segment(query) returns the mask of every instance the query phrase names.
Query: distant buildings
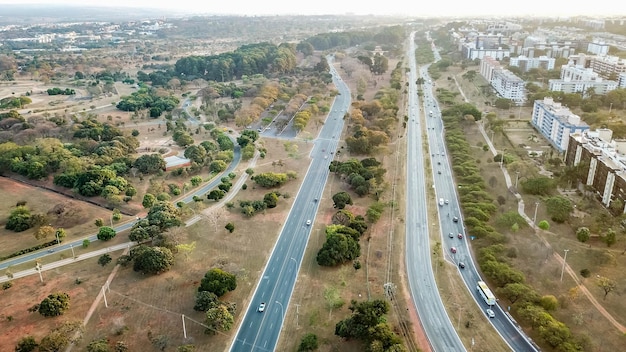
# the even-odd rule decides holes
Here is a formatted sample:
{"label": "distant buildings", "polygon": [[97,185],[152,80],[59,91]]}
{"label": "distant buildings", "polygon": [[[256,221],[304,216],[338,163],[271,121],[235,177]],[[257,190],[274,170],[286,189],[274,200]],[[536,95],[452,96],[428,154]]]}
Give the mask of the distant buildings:
{"label": "distant buildings", "polygon": [[586,131],[590,129],[586,123],[582,122],[580,117],[574,114],[567,108],[556,102],[551,98],[546,97],[542,100],[536,100],[534,104],[531,123],[557,150],[561,153],[567,150],[569,141],[569,136],[574,133]]}
{"label": "distant buildings", "polygon": [[566,166],[584,166],[582,182],[598,196],[603,205],[609,207],[611,203],[617,200],[621,201],[622,213],[626,213],[626,167],[626,140],[613,140],[611,129],[599,129],[594,131],[588,130],[571,134],[565,158]]}
{"label": "distant buildings", "polygon": [[586,68],[581,65],[575,65],[571,63],[561,67],[561,75],[560,79],[549,79],[549,89],[552,91],[558,91],[566,93],[580,93],[584,95],[592,88],[595,94],[603,95],[617,88],[618,86],[618,82],[610,80],[603,80],[598,73],[594,72],[592,68]]}
{"label": "distant buildings", "polygon": [[597,55],[608,55],[608,53],[610,46],[602,41],[594,40],[592,42],[588,44],[587,51],[588,52]]}
{"label": "distant buildings", "polygon": [[522,55],[514,58],[510,58],[509,66],[520,67],[522,72],[526,72],[533,68],[541,68],[547,70],[553,70],[555,66],[555,59],[545,56],[541,56],[537,58],[530,58]]}

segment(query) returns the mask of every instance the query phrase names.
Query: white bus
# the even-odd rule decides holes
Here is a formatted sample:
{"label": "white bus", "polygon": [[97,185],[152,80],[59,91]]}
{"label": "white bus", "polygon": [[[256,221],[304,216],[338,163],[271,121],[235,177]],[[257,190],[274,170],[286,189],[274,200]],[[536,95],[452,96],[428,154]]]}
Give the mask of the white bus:
{"label": "white bus", "polygon": [[490,306],[495,305],[496,303],[496,299],[494,295],[487,285],[484,281],[478,281],[477,285],[477,289],[480,294],[486,303]]}

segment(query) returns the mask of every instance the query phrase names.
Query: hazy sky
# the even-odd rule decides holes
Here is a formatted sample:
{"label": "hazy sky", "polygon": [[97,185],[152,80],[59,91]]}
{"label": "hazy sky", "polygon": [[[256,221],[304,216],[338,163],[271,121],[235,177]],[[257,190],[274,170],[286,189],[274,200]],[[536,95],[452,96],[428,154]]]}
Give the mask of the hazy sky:
{"label": "hazy sky", "polygon": [[307,15],[352,13],[357,14],[398,14],[418,16],[499,15],[567,16],[575,15],[589,15],[626,16],[626,2],[619,0],[598,0],[590,2],[577,1],[567,2],[552,0],[534,0],[518,1],[496,0],[451,0],[446,1],[428,0],[293,0],[179,0],[35,0],[27,1],[11,0],[0,0],[0,4],[36,3],[43,4],[72,4],[97,6],[138,7],[165,9],[176,9],[180,11],[215,14],[263,15],[302,14]]}

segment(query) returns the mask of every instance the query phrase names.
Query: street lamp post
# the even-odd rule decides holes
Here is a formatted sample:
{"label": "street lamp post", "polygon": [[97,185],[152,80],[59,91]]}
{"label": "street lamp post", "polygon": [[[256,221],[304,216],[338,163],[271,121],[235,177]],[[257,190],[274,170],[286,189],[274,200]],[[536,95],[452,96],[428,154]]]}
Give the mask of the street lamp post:
{"label": "street lamp post", "polygon": [[562,268],[560,280],[562,283],[563,278],[564,270],[566,263],[567,254],[569,250],[570,249],[564,249],[565,254],[564,255],[563,263]]}
{"label": "street lamp post", "polygon": [[58,247],[60,245],[59,230],[56,230],[55,234],[57,242]]}
{"label": "street lamp post", "polygon": [[537,213],[539,202],[535,202],[535,209],[533,219],[533,223],[536,224]]}
{"label": "street lamp post", "polygon": [[284,320],[284,308],[282,304],[281,302],[280,304],[280,302],[276,300],[275,303],[279,304],[280,305],[282,314],[281,315],[281,320]]}

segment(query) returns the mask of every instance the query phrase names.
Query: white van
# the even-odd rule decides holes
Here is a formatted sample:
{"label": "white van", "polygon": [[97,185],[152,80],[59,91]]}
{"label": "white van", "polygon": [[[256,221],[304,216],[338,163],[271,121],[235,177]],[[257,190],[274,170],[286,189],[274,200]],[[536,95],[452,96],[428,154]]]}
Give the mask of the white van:
{"label": "white van", "polygon": [[439,200],[439,205],[442,206],[444,205],[444,200],[445,199],[441,198]]}

